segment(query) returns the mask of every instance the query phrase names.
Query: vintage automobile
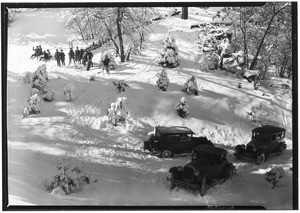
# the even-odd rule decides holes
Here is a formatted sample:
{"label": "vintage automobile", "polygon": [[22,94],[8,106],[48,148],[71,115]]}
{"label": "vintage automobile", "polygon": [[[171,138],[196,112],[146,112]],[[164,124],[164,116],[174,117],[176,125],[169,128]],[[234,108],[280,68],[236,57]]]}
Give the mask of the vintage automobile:
{"label": "vintage automobile", "polygon": [[224,149],[210,145],[199,145],[193,148],[193,149],[191,162],[184,166],[176,166],[169,169],[169,173],[171,173],[171,177],[167,177],[167,180],[171,182],[170,188],[173,189],[177,186],[181,186],[197,190],[199,190],[201,196],[204,196],[207,190],[213,186],[222,183],[228,179],[232,177],[235,172],[235,168],[232,163],[229,163],[226,157],[227,151]]}
{"label": "vintage automobile", "polygon": [[175,155],[173,154],[191,153],[194,146],[201,144],[208,144],[213,146],[212,142],[205,137],[192,137],[195,133],[190,129],[186,127],[178,126],[172,126],[168,127],[164,126],[156,126],[154,134],[152,134],[148,140],[144,142],[144,151],[147,150],[152,154],[160,157],[167,158],[171,158]]}
{"label": "vintage automobile", "polygon": [[286,130],[284,128],[268,125],[264,125],[264,126],[256,128],[252,130],[252,137],[250,142],[246,145],[242,144],[235,147],[236,152],[234,154],[237,159],[243,159],[253,161],[258,165],[262,164],[266,159],[274,156],[279,155],[286,149],[285,138],[285,134]]}

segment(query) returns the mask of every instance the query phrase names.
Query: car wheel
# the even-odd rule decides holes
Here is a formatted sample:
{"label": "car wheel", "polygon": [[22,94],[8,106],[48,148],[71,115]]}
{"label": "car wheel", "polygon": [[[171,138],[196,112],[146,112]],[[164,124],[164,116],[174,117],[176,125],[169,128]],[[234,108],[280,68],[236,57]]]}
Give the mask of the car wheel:
{"label": "car wheel", "polygon": [[200,194],[202,196],[204,196],[206,192],[206,177],[203,177],[201,181],[201,185]]}
{"label": "car wheel", "polygon": [[162,158],[172,158],[172,152],[169,150],[164,150],[162,153]]}
{"label": "car wheel", "polygon": [[265,155],[263,152],[261,155],[260,153],[257,157],[256,161],[257,165],[258,165],[262,164],[265,160]]}
{"label": "car wheel", "polygon": [[279,146],[278,156],[279,154],[280,156],[283,152],[284,148],[282,142]]}
{"label": "car wheel", "polygon": [[[176,185],[175,186],[175,182],[171,181],[170,189],[173,190],[174,189]],[[173,172],[171,175],[171,180],[174,180],[175,175]]]}

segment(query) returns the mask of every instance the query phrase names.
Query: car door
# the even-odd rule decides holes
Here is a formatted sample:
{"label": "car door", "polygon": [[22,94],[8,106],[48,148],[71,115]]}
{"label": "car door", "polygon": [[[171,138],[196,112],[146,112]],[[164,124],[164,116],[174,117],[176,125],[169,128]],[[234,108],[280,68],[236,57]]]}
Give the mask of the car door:
{"label": "car door", "polygon": [[179,137],[181,135],[177,134],[171,134],[167,135],[166,139],[166,143],[164,144],[164,148],[168,148],[172,149],[173,152],[176,153],[180,150]]}
{"label": "car door", "polygon": [[187,153],[188,153],[192,152],[192,148],[196,145],[195,141],[192,141],[192,135],[190,134],[181,134],[179,140],[182,151],[182,152]]}

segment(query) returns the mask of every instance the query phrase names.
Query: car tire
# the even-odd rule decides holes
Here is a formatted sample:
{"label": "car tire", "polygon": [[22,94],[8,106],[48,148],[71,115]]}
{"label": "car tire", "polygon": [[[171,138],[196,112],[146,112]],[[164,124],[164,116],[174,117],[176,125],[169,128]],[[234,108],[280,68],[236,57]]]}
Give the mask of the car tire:
{"label": "car tire", "polygon": [[[172,191],[175,187],[176,186],[174,182],[172,181],[171,182],[170,188]],[[171,175],[171,180],[175,180],[174,179],[175,175],[173,172]]]}
{"label": "car tire", "polygon": [[265,160],[265,155],[266,154],[262,153],[258,155],[256,159],[256,161],[257,165],[258,165],[262,164]]}
{"label": "car tire", "polygon": [[203,196],[206,194],[206,177],[203,177],[201,181],[200,195]]}
{"label": "car tire", "polygon": [[281,155],[282,154],[284,149],[284,145],[281,143],[279,146],[278,156],[279,155]]}
{"label": "car tire", "polygon": [[163,159],[164,158],[172,158],[173,154],[171,150],[167,149],[163,151],[161,155]]}

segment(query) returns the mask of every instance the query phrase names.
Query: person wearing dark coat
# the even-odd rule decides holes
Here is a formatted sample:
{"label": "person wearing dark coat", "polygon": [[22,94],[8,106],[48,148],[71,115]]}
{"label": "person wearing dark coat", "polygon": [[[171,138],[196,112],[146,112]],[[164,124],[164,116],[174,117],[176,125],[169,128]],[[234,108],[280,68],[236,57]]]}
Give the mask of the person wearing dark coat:
{"label": "person wearing dark coat", "polygon": [[47,52],[49,59],[49,61],[52,57],[50,52],[48,48],[47,51]]}
{"label": "person wearing dark coat", "polygon": [[75,59],[74,58],[75,54],[72,48],[70,48],[70,50],[68,54],[69,56],[69,66],[70,66],[72,59],[75,65]]}
{"label": "person wearing dark coat", "polygon": [[87,71],[89,71],[91,66],[93,67],[93,65],[92,61],[93,55],[91,51],[89,50],[88,50],[86,55],[87,61]]}
{"label": "person wearing dark coat", "polygon": [[106,70],[107,74],[109,74],[109,65],[110,59],[107,54],[106,56],[105,54],[105,58],[103,59],[103,63],[104,67]]}
{"label": "person wearing dark coat", "polygon": [[37,45],[35,49],[33,46],[34,55],[33,53],[30,59],[34,59],[33,58],[38,56],[39,54],[39,48]]}
{"label": "person wearing dark coat", "polygon": [[80,64],[84,62],[83,61],[82,62],[84,50],[81,48],[80,51],[79,62]]}
{"label": "person wearing dark coat", "polygon": [[84,51],[82,55],[82,62],[84,66],[86,66],[87,58],[87,51]]}
{"label": "person wearing dark coat", "polygon": [[57,62],[57,66],[61,67],[59,66],[61,66],[60,61],[60,53],[57,48],[56,51],[54,55],[54,57]]}
{"label": "person wearing dark coat", "polygon": [[43,53],[43,51],[41,45],[39,45],[39,55],[42,55]]}
{"label": "person wearing dark coat", "polygon": [[78,63],[76,62],[80,63],[80,49],[79,51],[78,46],[75,51],[75,62]]}
{"label": "person wearing dark coat", "polygon": [[48,53],[45,51],[44,50],[43,55],[44,56],[40,57],[39,61],[43,60],[47,62],[49,60],[50,60]]}
{"label": "person wearing dark coat", "polygon": [[64,50],[61,50],[60,55],[61,64],[65,66],[65,55],[63,51]]}

